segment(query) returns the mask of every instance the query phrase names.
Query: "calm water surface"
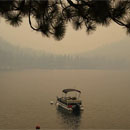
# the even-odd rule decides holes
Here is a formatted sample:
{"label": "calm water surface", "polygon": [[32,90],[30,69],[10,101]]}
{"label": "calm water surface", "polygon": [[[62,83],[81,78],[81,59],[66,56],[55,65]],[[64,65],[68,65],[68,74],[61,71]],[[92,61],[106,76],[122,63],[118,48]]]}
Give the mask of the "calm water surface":
{"label": "calm water surface", "polygon": [[[126,71],[88,70],[23,70],[25,71],[20,71],[0,72],[0,129],[34,129],[37,124],[40,124],[41,128],[46,129],[88,129],[86,128],[93,129],[130,129],[130,72]],[[81,95],[85,109],[82,113],[78,114],[72,114],[62,110],[56,109],[56,105],[50,105],[50,100],[56,101],[56,96],[60,96],[63,88],[76,88],[82,90],[82,95]]]}

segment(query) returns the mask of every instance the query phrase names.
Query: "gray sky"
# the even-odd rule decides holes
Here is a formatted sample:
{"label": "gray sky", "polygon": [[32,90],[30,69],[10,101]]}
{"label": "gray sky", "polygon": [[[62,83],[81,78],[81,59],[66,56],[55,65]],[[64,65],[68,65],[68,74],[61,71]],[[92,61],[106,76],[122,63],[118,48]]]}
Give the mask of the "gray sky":
{"label": "gray sky", "polygon": [[47,38],[42,36],[41,34],[34,31],[29,27],[28,23],[29,22],[25,19],[23,23],[20,27],[16,28],[13,27],[6,23],[5,23],[3,19],[1,19],[0,24],[0,37],[8,42],[19,46],[37,49],[40,49],[50,53],[61,54],[76,54],[81,53],[98,48],[99,47],[108,44],[116,43],[122,41],[129,41],[130,37],[126,35],[125,30],[123,29],[119,26],[113,23],[111,26],[106,27],[98,26],[96,31],[89,35],[85,32],[85,28],[80,31],[77,31],[73,30],[71,26],[69,25],[64,39],[60,41],[57,41],[53,38]]}

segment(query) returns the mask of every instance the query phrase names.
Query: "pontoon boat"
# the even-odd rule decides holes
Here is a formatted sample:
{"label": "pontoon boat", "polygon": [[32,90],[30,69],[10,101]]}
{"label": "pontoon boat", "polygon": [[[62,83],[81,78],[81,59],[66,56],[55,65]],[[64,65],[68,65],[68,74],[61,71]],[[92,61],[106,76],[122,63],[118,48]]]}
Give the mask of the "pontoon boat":
{"label": "pontoon boat", "polygon": [[[65,89],[61,92],[63,92],[64,96],[60,97],[57,97],[57,103],[56,103],[58,107],[61,107],[67,110],[72,111],[78,111],[83,110],[82,101],[81,102],[80,97],[81,91],[80,91],[76,89]],[[73,94],[76,94],[72,96],[69,95],[72,94],[71,92],[73,92]]]}

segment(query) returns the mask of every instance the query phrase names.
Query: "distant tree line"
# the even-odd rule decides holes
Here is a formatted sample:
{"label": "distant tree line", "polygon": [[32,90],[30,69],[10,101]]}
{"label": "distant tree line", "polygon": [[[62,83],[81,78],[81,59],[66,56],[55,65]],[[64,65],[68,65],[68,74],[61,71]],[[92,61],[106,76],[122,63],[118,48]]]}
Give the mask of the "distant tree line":
{"label": "distant tree line", "polygon": [[38,32],[41,32],[43,36],[47,36],[48,37],[52,36],[53,37],[57,40],[61,40],[64,36],[66,31],[66,27],[68,23],[71,23],[74,29],[77,30],[84,28],[86,28],[86,31],[89,35],[92,31],[96,30],[97,25],[108,26],[112,22],[114,22],[121,26],[125,28],[128,34],[130,33],[130,0],[0,0],[0,16],[4,18],[8,23],[16,27],[20,25],[21,25],[22,21],[24,17],[27,17],[28,19],[29,24],[32,29]]}
{"label": "distant tree line", "polygon": [[[57,55],[46,53],[43,51],[35,51],[31,49],[17,47],[10,44],[7,44],[5,41],[4,43],[0,43],[0,70],[8,70],[27,69],[100,69],[107,68],[105,69],[116,68],[114,69],[123,68],[130,68],[130,62],[129,58],[124,58],[130,56],[129,49],[126,52],[126,49],[123,51],[129,54],[124,55],[124,57],[117,56],[113,54],[112,55],[114,56],[109,55],[105,55],[103,52],[103,55],[97,54],[100,52],[96,53],[93,52],[91,53],[96,55],[90,55],[92,54],[88,53],[81,55],[77,56],[69,55]],[[117,46],[113,47],[116,48],[116,47]]]}

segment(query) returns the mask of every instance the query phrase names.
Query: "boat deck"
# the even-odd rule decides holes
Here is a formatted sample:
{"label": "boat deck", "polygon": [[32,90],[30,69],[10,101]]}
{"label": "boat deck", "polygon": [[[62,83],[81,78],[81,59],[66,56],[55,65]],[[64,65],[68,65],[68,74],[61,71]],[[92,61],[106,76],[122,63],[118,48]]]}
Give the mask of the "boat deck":
{"label": "boat deck", "polygon": [[69,105],[77,104],[81,105],[81,100],[80,100],[75,97],[60,97],[62,98],[58,98],[57,100],[65,104],[71,104]]}

